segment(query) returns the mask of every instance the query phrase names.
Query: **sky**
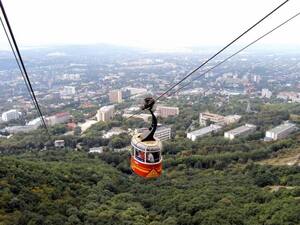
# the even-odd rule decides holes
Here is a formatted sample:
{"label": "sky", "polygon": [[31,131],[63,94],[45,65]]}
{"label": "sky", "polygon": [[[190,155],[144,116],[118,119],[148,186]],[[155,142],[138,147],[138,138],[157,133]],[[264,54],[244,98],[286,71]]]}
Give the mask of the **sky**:
{"label": "sky", "polygon": [[[153,49],[172,49],[196,46],[208,46],[225,45],[285,0],[151,0],[33,0],[2,0],[14,31],[19,46],[37,46],[104,43]],[[288,3],[239,42],[239,44],[248,43],[293,15],[300,11],[300,0],[290,0]],[[300,45],[300,16],[261,42],[262,45],[280,46],[285,45]],[[0,49],[5,49],[9,47],[3,31],[0,26]]]}

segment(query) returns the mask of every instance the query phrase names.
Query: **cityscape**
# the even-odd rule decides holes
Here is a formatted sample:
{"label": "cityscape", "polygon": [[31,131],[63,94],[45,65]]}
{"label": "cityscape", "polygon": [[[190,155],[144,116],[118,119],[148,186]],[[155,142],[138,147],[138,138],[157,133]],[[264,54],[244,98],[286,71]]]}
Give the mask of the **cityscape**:
{"label": "cityscape", "polygon": [[[157,54],[140,49],[133,49],[130,57],[119,57],[114,51],[122,53],[125,49],[113,49],[110,57],[104,57],[100,54],[94,55],[90,48],[86,46],[87,55],[81,57],[76,54],[77,48],[68,48],[28,50],[25,52],[37,97],[44,112],[46,122],[49,127],[58,124],[66,124],[66,135],[73,135],[74,131],[79,129],[81,134],[94,124],[98,122],[108,122],[119,116],[125,120],[132,117],[149,123],[151,115],[143,112],[136,114],[144,97],[159,95],[174,82],[176,82],[198,63],[205,59],[206,55],[194,49],[194,53],[176,54]],[[209,112],[209,108],[198,112],[199,116],[198,121],[190,121],[190,125],[196,122],[200,129],[186,131],[186,138],[193,140],[212,133],[219,133],[226,125],[242,123],[240,127],[224,133],[224,137],[232,140],[236,137],[248,135],[256,131],[256,124],[248,124],[248,121],[241,120],[244,114],[255,113],[251,107],[251,102],[258,99],[262,104],[281,103],[296,104],[300,103],[299,55],[282,54],[256,55],[246,53],[214,71],[209,72],[202,78],[193,82],[186,88],[177,92],[158,103],[155,114],[162,118],[175,117],[179,115],[181,110],[177,103],[169,104],[175,99],[186,102],[192,99],[210,98],[216,103],[216,111],[233,98],[247,103],[245,110],[241,115],[219,115],[214,112]],[[3,97],[1,101],[1,138],[10,138],[15,134],[34,131],[42,126],[42,121],[38,116],[30,99],[23,81],[18,71],[13,65],[3,64],[5,69],[0,71],[2,77],[1,88]],[[298,130],[296,124],[286,121],[282,121],[277,127],[271,127],[265,131],[265,140],[275,140],[285,137]],[[160,130],[155,134],[159,137],[161,132],[167,134],[162,140],[171,139],[172,125],[160,124]],[[8,61],[12,55],[8,52],[1,52],[2,62]],[[113,127],[119,131],[115,133],[130,132],[130,128],[123,130],[118,127]],[[110,137],[111,131],[107,131],[102,137]]]}
{"label": "cityscape", "polygon": [[[262,224],[250,221],[265,221],[269,224],[297,224],[299,213],[299,179],[300,153],[299,149],[300,105],[300,54],[295,53],[257,50],[243,53],[206,74],[199,79],[193,79],[219,61],[214,60],[205,68],[182,84],[187,87],[176,89],[156,102],[154,112],[159,123],[153,137],[162,144],[162,153],[151,157],[161,163],[163,171],[160,178],[146,180],[135,175],[130,164],[129,155],[135,156],[139,150],[132,154],[132,139],[135,135],[148,133],[152,115],[140,109],[146,97],[157,97],[209,56],[210,52],[196,48],[187,52],[159,53],[138,49],[98,45],[86,46],[54,47],[24,50],[22,54],[48,130],[47,133],[27,90],[21,75],[14,64],[10,51],[0,51],[0,74],[2,78],[0,85],[0,156],[0,167],[1,173],[0,188],[0,220],[7,224],[47,224],[145,224],[193,224]],[[275,210],[273,214],[265,210],[271,207]],[[153,218],[147,216],[147,210],[153,214]],[[249,216],[250,210],[256,210],[255,214]],[[186,208],[176,209],[173,204]],[[124,211],[136,216],[123,215]]]}
{"label": "cityscape", "polygon": [[0,0],[0,225],[299,225],[300,217],[300,35],[299,28],[300,0],[250,1],[229,0],[225,1],[174,0],[130,1],[112,0],[108,1],[10,0]]}

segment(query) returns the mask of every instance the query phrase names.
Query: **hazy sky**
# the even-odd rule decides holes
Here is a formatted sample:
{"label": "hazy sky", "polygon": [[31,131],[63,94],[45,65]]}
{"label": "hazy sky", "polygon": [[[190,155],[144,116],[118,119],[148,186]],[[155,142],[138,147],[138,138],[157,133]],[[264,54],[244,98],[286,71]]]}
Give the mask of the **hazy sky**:
{"label": "hazy sky", "polygon": [[[14,30],[19,45],[26,46],[34,46],[64,44],[83,44],[106,43],[152,48],[156,49],[165,48],[176,48],[188,46],[219,45],[224,45],[282,2],[284,0],[83,0],[2,0]],[[296,13],[300,10],[300,0],[291,0],[257,29],[253,30],[241,43],[249,41]],[[284,27],[280,29],[262,42],[264,44],[280,44],[300,45],[300,16]],[[0,32],[0,48],[7,48],[8,45],[1,27]]]}

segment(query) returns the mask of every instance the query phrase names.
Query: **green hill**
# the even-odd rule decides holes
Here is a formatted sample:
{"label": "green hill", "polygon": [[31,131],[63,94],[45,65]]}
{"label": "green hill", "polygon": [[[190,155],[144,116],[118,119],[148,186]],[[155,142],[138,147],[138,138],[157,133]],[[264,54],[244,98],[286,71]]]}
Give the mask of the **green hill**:
{"label": "green hill", "polygon": [[[169,164],[162,177],[155,180],[145,180],[130,173],[128,162],[128,153],[109,153],[98,156],[78,152],[66,151],[43,151],[45,152],[23,154],[18,156],[2,156],[0,162],[0,225],[21,224],[58,224],[114,224],[118,225],[127,224],[175,225],[202,224],[212,225],[219,224],[225,225],[234,224],[244,225],[266,224],[270,225],[299,224],[300,218],[300,167],[277,167],[248,163],[245,167],[237,163],[222,169],[212,168],[204,169],[188,163],[194,159],[187,157],[178,164]],[[291,189],[281,189],[275,192],[268,189],[269,185],[286,185],[295,187]]]}

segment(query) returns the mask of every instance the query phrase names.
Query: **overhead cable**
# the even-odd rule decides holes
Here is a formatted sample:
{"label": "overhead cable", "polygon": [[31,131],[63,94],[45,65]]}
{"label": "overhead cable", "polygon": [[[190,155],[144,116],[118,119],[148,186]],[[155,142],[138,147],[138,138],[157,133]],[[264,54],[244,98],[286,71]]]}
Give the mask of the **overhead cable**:
{"label": "overhead cable", "polygon": [[[4,17],[5,22],[8,28],[9,33],[11,37],[14,48],[17,54],[16,55],[18,56],[19,62],[21,66],[20,68],[22,68],[21,72],[21,74],[23,70],[23,74],[25,78],[25,82],[29,89],[31,94],[30,95],[35,103],[36,104],[34,104],[37,110],[43,125],[46,130],[48,131],[48,128],[43,115],[36,97],[33,89],[24,63],[17,43],[10,24],[5,10],[1,0],[0,1],[0,6],[2,13]],[[1,19],[3,27],[6,30],[2,20]],[[7,36],[7,37],[10,43],[10,41],[8,35]]]}
{"label": "overhead cable", "polygon": [[274,13],[288,2],[290,0],[286,0],[270,12],[250,27],[237,37],[220,50],[204,62],[199,66],[190,72],[183,78],[181,80],[174,84],[164,92],[155,99],[157,101],[181,83],[200,69],[217,56],[229,47],[241,38],[258,25]]}
{"label": "overhead cable", "polygon": [[272,29],[263,35],[253,41],[242,48],[236,52],[218,63],[214,66],[210,68],[204,72],[200,74],[200,75],[193,79],[189,82],[182,86],[180,88],[173,92],[168,95],[169,96],[170,96],[178,92],[189,85],[196,80],[203,76],[217,67],[221,65],[238,54],[243,51],[249,47],[267,36],[278,29],[286,24],[300,15],[300,12],[298,13],[286,20],[282,23]]}

